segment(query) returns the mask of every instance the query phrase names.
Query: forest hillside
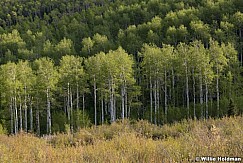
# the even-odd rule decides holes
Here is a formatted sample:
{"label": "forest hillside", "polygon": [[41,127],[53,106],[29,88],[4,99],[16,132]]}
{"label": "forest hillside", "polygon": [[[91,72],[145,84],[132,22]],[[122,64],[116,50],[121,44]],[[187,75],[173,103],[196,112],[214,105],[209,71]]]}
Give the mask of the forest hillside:
{"label": "forest hillside", "polygon": [[39,0],[33,1],[9,0],[1,0],[0,5],[0,125],[10,134],[16,134],[23,131],[41,136],[45,134],[53,134],[66,131],[67,125],[71,133],[78,132],[81,128],[106,124],[111,124],[119,120],[129,119],[133,121],[140,120],[146,120],[155,125],[169,124],[187,119],[204,119],[243,115],[243,79],[242,75],[243,55],[243,0],[237,0],[126,0]]}

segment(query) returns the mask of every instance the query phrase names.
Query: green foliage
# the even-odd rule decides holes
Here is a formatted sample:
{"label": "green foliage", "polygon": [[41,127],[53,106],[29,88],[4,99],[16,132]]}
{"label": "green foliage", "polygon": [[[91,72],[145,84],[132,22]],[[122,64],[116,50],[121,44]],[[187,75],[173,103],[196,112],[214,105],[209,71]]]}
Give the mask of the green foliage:
{"label": "green foliage", "polygon": [[80,110],[75,110],[73,114],[75,115],[74,118],[74,125],[75,125],[77,129],[82,128],[90,127],[91,125],[91,121],[87,113]]}
{"label": "green foliage", "polygon": [[85,55],[86,53],[86,57],[87,56],[91,54],[92,47],[93,49],[94,44],[90,37],[86,38],[85,37],[82,41],[83,49],[82,47],[82,51]]}
{"label": "green foliage", "polygon": [[66,126],[64,125],[68,122],[67,121],[66,115],[62,112],[55,112],[52,116],[53,124],[52,129],[53,133],[58,133],[66,131]]}
{"label": "green foliage", "polygon": [[229,116],[233,116],[237,115],[237,107],[236,107],[234,102],[232,98],[231,98],[229,102],[227,114]]}
{"label": "green foliage", "polygon": [[0,135],[7,134],[7,130],[4,128],[2,124],[0,124]]}
{"label": "green foliage", "polygon": [[[26,130],[30,129],[30,122],[34,126],[33,130],[37,131],[38,125],[32,122],[39,111],[41,117],[46,116],[45,107],[48,111],[47,116],[51,119],[52,113],[62,114],[61,108],[67,113],[66,118],[71,130],[76,130],[83,122],[74,122],[77,113],[74,109],[82,109],[94,124],[102,124],[106,121],[114,121],[125,118],[138,119],[149,119],[159,124],[176,121],[193,116],[193,118],[222,116],[227,115],[228,105],[228,99],[232,96],[241,114],[242,106],[240,98],[242,94],[242,64],[243,60],[242,43],[243,14],[241,9],[242,3],[238,0],[229,1],[225,0],[215,1],[210,0],[200,1],[171,1],[167,0],[161,1],[154,0],[96,1],[87,0],[83,2],[67,0],[26,2],[3,0],[0,3],[0,55],[1,73],[0,77],[1,93],[0,92],[2,114],[8,118],[6,123],[10,125],[10,133],[17,129],[21,122],[27,122]],[[47,120],[56,132],[64,130],[63,125],[67,121],[63,119],[61,124],[55,116],[53,120]],[[187,107],[187,112],[183,110]]]}

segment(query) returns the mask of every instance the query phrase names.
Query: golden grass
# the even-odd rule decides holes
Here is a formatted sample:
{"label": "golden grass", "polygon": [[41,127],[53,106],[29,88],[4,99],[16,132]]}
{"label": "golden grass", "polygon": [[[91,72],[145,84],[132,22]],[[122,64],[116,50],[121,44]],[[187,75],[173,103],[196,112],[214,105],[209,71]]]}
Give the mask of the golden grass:
{"label": "golden grass", "polygon": [[194,161],[196,156],[243,156],[243,117],[234,117],[212,120],[214,119],[196,121],[190,120],[170,125],[166,125],[159,127],[151,124],[146,121],[141,121],[134,123],[127,121],[115,123],[111,125],[106,125],[82,129],[73,135],[69,134],[58,134],[49,139],[39,138],[29,134],[20,134],[13,136],[0,135],[0,162],[6,163],[13,162],[65,162],[123,162],[189,162]]}

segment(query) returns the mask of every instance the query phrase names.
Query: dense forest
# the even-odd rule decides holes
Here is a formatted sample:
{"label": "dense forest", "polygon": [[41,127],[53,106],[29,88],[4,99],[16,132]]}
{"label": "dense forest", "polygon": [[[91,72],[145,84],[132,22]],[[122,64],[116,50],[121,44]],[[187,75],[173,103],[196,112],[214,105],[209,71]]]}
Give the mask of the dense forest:
{"label": "dense forest", "polygon": [[157,125],[179,121],[183,119],[207,119],[211,117],[223,117],[227,115],[237,115],[243,113],[243,74],[242,70],[243,60],[243,0],[93,0],[38,0],[34,1],[8,0],[1,0],[0,5],[0,107],[0,124],[11,134],[15,134],[22,130],[40,135],[62,132],[68,129],[72,132],[86,126],[112,123],[120,119],[129,119],[134,120],[145,119]]}

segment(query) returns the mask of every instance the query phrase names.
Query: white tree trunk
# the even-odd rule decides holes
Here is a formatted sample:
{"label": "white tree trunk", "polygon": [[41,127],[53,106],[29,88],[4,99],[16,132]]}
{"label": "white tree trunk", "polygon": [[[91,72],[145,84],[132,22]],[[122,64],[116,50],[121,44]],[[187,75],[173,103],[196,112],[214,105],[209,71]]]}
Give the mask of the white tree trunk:
{"label": "white tree trunk", "polygon": [[102,97],[101,102],[101,121],[103,125],[104,123],[104,99]]}
{"label": "white tree trunk", "polygon": [[158,79],[156,85],[157,89],[156,93],[157,99],[157,123],[159,122],[159,118],[160,104],[160,94],[158,93],[160,93],[159,89],[160,91],[159,85],[159,81]]}
{"label": "white tree trunk", "polygon": [[25,89],[24,105],[24,109],[25,121],[25,132],[29,131],[28,130],[28,127],[27,129],[28,125],[27,122],[28,124],[27,113],[27,98],[26,89],[26,85],[24,89]]}
{"label": "white tree trunk", "polygon": [[94,116],[95,120],[94,118],[95,122],[95,127],[97,124],[97,103],[96,105],[97,101],[97,97],[96,90],[97,90],[96,85],[96,80],[94,76],[94,106],[95,118]]}
{"label": "white tree trunk", "polygon": [[15,134],[17,134],[18,130],[18,113],[17,104],[16,95],[14,98],[14,102],[15,116]]}
{"label": "white tree trunk", "polygon": [[200,69],[199,83],[200,85],[199,84],[200,90],[200,100],[201,114],[202,119],[204,117],[203,114],[203,90],[202,77],[202,73]]}
{"label": "white tree trunk", "polygon": [[123,83],[123,86],[121,88],[121,95],[122,107],[121,105],[122,109],[122,120],[124,120],[125,116],[125,87]]}
{"label": "white tree trunk", "polygon": [[216,81],[216,85],[217,99],[217,115],[219,118],[220,114],[219,101],[220,97],[219,96],[219,71],[217,67],[217,74]]}
{"label": "white tree trunk", "polygon": [[106,114],[108,114],[108,110],[109,106],[108,107],[109,103],[105,100],[104,102],[105,106],[104,105],[105,113]]}
{"label": "white tree trunk", "polygon": [[71,133],[73,133],[73,99],[71,87],[70,88],[70,128],[71,126],[70,130],[71,128]]}
{"label": "white tree trunk", "polygon": [[150,75],[150,121],[152,124],[153,120],[153,91],[152,93],[153,89],[151,77]]}
{"label": "white tree trunk", "polygon": [[187,108],[187,116],[189,119],[189,113],[190,115],[189,110],[190,112],[189,108],[190,110],[189,105],[189,82],[188,75],[188,71],[187,62],[186,65],[186,71],[185,69],[186,77],[186,94]]}
{"label": "white tree trunk", "polygon": [[22,103],[21,96],[19,96],[20,101],[19,106],[19,111],[20,125],[20,131],[22,131],[23,127],[23,122],[22,109]]}
{"label": "white tree trunk", "polygon": [[68,90],[67,103],[67,110],[68,122],[70,125],[70,118],[71,120],[70,115],[70,85],[68,81],[68,85],[67,92]]}
{"label": "white tree trunk", "polygon": [[165,71],[164,74],[165,72],[164,77],[165,77],[164,82],[164,98],[165,112],[165,122],[167,122],[167,114],[168,110],[167,97],[167,74],[165,73],[167,73],[165,69]]}
{"label": "white tree trunk", "polygon": [[37,135],[40,136],[40,123],[39,110],[37,110],[36,112],[36,116],[37,130]]}
{"label": "white tree trunk", "polygon": [[48,87],[46,91],[47,99],[47,134],[51,134],[52,130],[51,129],[51,115],[50,100],[50,92],[48,91],[50,91]]}
{"label": "white tree trunk", "polygon": [[76,102],[76,110],[80,109],[79,108],[79,86],[77,81],[76,86],[76,99],[77,97]]}
{"label": "white tree trunk", "polygon": [[205,87],[206,91],[205,95],[206,109],[206,114],[205,115],[207,120],[208,118],[208,85],[206,81],[205,82]]}
{"label": "white tree trunk", "polygon": [[128,118],[128,109],[127,105],[128,101],[127,94],[127,89],[125,89],[125,108],[126,118]]}
{"label": "white tree trunk", "polygon": [[116,121],[116,112],[117,114],[116,109],[116,102],[115,91],[113,87],[113,106],[114,112],[113,110],[114,115],[113,118],[114,116],[114,121]]}
{"label": "white tree trunk", "polygon": [[39,111],[39,99],[37,98],[36,112],[36,122],[37,130],[36,128],[37,131],[37,135],[40,136],[40,124]]}
{"label": "white tree trunk", "polygon": [[175,79],[174,70],[172,67],[172,84],[173,98],[173,104],[174,108],[176,105],[175,102],[176,104],[175,100],[176,102],[175,91]]}
{"label": "white tree trunk", "polygon": [[130,117],[131,111],[131,106],[129,104],[128,109],[128,119]]}
{"label": "white tree trunk", "polygon": [[196,119],[196,96],[195,83],[195,79],[194,68],[192,69],[193,83],[193,109],[194,119]]}
{"label": "white tree trunk", "polygon": [[14,124],[14,118],[13,105],[13,99],[11,96],[10,105],[10,122],[11,130],[11,134],[15,133],[14,132],[14,128],[13,130]]}
{"label": "white tree trunk", "polygon": [[111,118],[111,122],[114,122],[115,120],[115,113],[116,115],[115,108],[115,100],[114,95],[115,93],[113,80],[112,78],[109,82],[110,92],[110,104]]}
{"label": "white tree trunk", "polygon": [[155,104],[154,109],[154,123],[157,124],[157,86],[156,85],[157,83],[155,79],[154,84],[154,106]]}
{"label": "white tree trunk", "polygon": [[30,99],[30,131],[33,132],[33,112],[32,103],[32,99]]}

